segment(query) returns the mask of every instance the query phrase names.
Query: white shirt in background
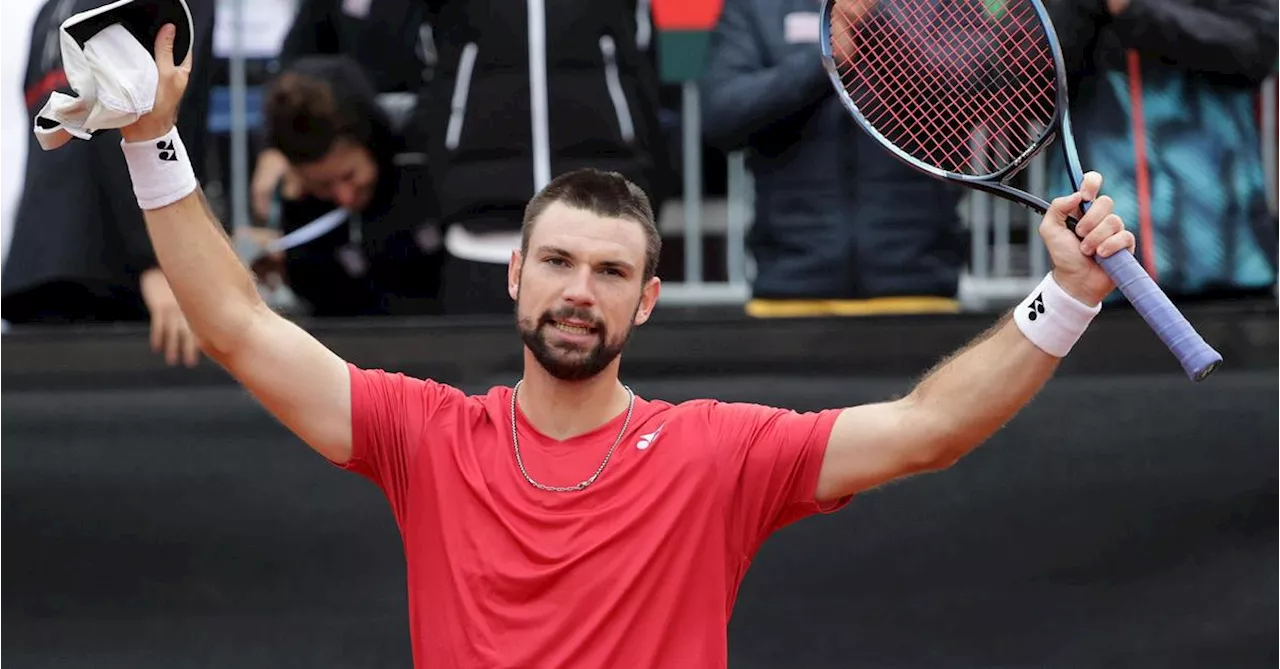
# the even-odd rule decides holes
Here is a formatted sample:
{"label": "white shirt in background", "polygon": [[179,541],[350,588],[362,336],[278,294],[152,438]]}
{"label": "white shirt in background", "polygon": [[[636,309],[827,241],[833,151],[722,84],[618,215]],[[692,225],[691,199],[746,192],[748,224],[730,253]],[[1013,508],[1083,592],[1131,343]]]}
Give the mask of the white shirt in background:
{"label": "white shirt in background", "polygon": [[32,128],[32,120],[28,118],[22,91],[32,26],[42,4],[42,0],[5,0],[5,20],[0,22],[0,259],[6,258],[23,181],[27,145]]}

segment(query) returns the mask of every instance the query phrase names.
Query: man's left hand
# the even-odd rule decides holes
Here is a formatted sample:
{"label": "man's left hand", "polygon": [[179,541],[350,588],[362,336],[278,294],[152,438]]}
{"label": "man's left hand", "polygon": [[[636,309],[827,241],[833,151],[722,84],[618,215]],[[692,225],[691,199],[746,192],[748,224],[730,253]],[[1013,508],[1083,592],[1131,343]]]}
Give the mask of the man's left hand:
{"label": "man's left hand", "polygon": [[[1069,294],[1089,306],[1097,305],[1115,288],[1114,283],[1093,257],[1106,258],[1126,248],[1132,253],[1136,244],[1135,236],[1125,229],[1123,221],[1113,213],[1114,203],[1109,196],[1097,196],[1102,184],[1102,176],[1095,172],[1088,172],[1079,192],[1055,199],[1043,219],[1039,230],[1049,252],[1055,280]],[[1066,225],[1068,216],[1078,220],[1074,234]],[[1084,202],[1092,202],[1088,212],[1081,216],[1080,205]]]}

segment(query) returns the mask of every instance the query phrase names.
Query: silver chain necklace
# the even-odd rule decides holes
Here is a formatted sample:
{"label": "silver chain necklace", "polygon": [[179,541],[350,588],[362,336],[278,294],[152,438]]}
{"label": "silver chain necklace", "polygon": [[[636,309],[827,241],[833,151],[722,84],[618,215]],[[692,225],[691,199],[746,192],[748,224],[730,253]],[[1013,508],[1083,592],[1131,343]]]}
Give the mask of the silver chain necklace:
{"label": "silver chain necklace", "polygon": [[544,491],[557,493],[582,491],[594,483],[605,468],[616,448],[620,443],[628,428],[635,404],[635,396],[630,387],[623,385],[629,395],[629,403],[625,419],[620,432],[597,470],[588,478],[572,486],[547,486],[536,481],[528,474],[521,457],[516,424],[516,402],[518,390],[523,380],[515,384],[511,393],[510,418],[514,451],[517,464],[525,480],[534,487]]}

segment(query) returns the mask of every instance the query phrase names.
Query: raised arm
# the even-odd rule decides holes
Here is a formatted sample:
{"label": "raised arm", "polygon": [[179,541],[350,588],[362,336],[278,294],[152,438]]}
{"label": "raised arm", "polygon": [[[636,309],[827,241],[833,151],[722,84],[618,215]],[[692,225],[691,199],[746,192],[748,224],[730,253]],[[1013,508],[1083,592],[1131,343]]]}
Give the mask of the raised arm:
{"label": "raised arm", "polygon": [[822,64],[820,48],[816,43],[792,50],[779,62],[768,62],[764,30],[781,30],[781,26],[762,26],[756,17],[757,3],[747,0],[727,0],[712,34],[707,65],[699,84],[704,101],[702,110],[704,135],[709,143],[724,151],[740,149],[750,143],[753,135],[814,105],[830,95],[833,89]]}
{"label": "raised arm", "polygon": [[[835,500],[904,476],[947,467],[979,445],[1015,415],[1047,381],[1114,285],[1092,256],[1107,257],[1125,248],[1133,249],[1134,237],[1112,213],[1113,203],[1107,196],[1098,197],[1076,228],[1083,240],[1064,226],[1067,215],[1077,216],[1082,197],[1093,200],[1101,185],[1101,176],[1089,173],[1081,192],[1055,200],[1040,229],[1055,267],[1051,275],[1016,309],[1026,312],[1005,317],[976,340],[936,368],[909,394],[900,400],[843,409],[832,428],[815,495],[820,501]],[[1026,317],[1034,308],[1036,318]]]}
{"label": "raised arm", "polygon": [[122,130],[129,169],[156,256],[188,321],[208,356],[225,368],[259,400],[267,410],[319,453],[340,465],[350,459],[352,439],[350,378],[346,363],[296,325],[273,313],[261,300],[250,274],[239,260],[225,232],[209,208],[190,171],[190,166],[173,122],[190,70],[190,55],[182,67],[173,66],[173,26],[166,26],[157,40],[155,55],[160,75],[154,110]]}

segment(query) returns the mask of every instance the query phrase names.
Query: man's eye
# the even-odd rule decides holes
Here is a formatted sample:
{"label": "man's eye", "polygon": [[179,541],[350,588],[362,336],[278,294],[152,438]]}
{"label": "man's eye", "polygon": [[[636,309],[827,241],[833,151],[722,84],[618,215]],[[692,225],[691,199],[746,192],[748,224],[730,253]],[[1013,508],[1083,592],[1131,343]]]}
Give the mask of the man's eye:
{"label": "man's eye", "polygon": [[551,257],[553,258],[548,258],[545,262],[554,266],[560,267],[567,266],[567,262],[563,258],[555,257]]}

